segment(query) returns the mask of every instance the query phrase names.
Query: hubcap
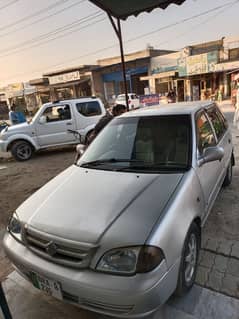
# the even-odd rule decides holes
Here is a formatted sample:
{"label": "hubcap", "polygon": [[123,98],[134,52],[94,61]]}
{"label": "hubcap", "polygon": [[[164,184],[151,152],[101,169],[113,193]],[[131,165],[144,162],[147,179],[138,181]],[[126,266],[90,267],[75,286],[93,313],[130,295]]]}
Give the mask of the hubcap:
{"label": "hubcap", "polygon": [[195,270],[196,266],[197,252],[197,242],[195,234],[191,234],[187,247],[187,253],[185,259],[185,281],[188,283],[190,283],[194,275]]}
{"label": "hubcap", "polygon": [[21,159],[25,160],[29,158],[31,155],[32,149],[31,151],[31,146],[26,144],[21,144],[23,145],[19,145],[19,147],[17,149],[17,156]]}

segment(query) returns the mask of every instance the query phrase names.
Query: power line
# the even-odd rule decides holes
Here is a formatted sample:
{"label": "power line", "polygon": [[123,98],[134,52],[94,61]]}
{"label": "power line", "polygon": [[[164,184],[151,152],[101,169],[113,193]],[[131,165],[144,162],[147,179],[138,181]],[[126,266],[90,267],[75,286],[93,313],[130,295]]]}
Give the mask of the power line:
{"label": "power line", "polygon": [[[233,4],[238,3],[239,0],[238,0],[222,5],[218,6],[198,14],[192,16],[188,18],[185,18],[176,22],[159,28],[150,32],[145,33],[138,36],[130,39],[124,42],[126,43],[138,40],[153,34],[183,23],[187,22],[194,19],[226,7]],[[53,35],[55,31],[59,33],[65,31],[64,27],[69,28],[67,25],[58,30],[53,31],[49,33],[36,38],[34,38],[21,44],[14,47],[8,48],[0,51],[1,52],[7,52],[16,49],[14,52],[1,55],[0,58],[6,57],[23,51],[31,48],[38,47],[35,45],[21,49],[21,46],[25,46],[29,43],[34,42],[32,43],[41,41],[50,36]],[[64,37],[75,32],[79,31],[79,29],[76,29],[64,35]],[[39,44],[39,46],[43,44],[45,44],[53,40],[51,39],[49,40]],[[55,40],[62,37],[60,34],[59,36],[54,38],[54,40]],[[72,29],[75,26],[71,26]],[[19,49],[17,48],[20,47]]]}
{"label": "power line", "polygon": [[[82,18],[78,19],[71,23],[55,29],[49,32],[33,38],[29,40],[23,42],[14,46],[6,48],[7,49],[0,50],[0,53],[3,53],[21,48],[22,47],[24,47],[32,43],[35,43],[46,39],[57,34],[71,29],[81,24],[89,21],[99,17],[103,15],[100,10],[94,13]],[[12,54],[14,53],[9,53]]]}
{"label": "power line", "polygon": [[[32,14],[24,17],[16,21],[1,27],[0,26],[0,31],[5,30],[19,24],[20,23],[42,14],[43,13],[44,13],[51,10],[56,7],[65,3],[69,1],[70,0],[59,0],[54,3],[40,10],[39,10]],[[87,0],[82,0],[82,2],[86,1]]]}
{"label": "power line", "polygon": [[205,15],[218,10],[226,7],[229,5],[235,4],[239,2],[239,0],[237,0],[220,6],[218,6],[203,12],[195,15],[188,18],[183,19],[174,23],[159,28],[150,32],[148,32],[144,34],[131,39],[127,41],[126,42],[137,40],[142,38],[142,36],[144,37],[164,30],[178,25],[189,21],[194,19]]}
{"label": "power line", "polygon": [[0,38],[7,36],[14,33],[18,32],[27,28],[33,25],[48,19],[59,14],[76,6],[82,3],[84,1],[77,1],[77,2],[70,5],[66,7],[51,14],[41,18],[30,23],[11,31],[0,35]]}
{"label": "power line", "polygon": [[[205,24],[211,21],[221,14],[225,13],[225,11],[230,9],[235,5],[239,3],[239,0],[236,1],[232,3],[228,4],[229,7],[225,9],[224,8],[215,14],[216,15],[211,16],[203,21],[191,27],[190,28],[190,29],[176,36],[176,39],[183,37],[188,34],[192,32],[199,27],[200,27]],[[170,43],[173,40],[168,40],[161,42],[155,45],[158,46],[159,46]]]}
{"label": "power line", "polygon": [[[176,22],[160,28],[156,30],[151,31],[131,39],[129,39],[124,43],[132,42],[157,32],[164,30],[173,26],[178,25],[207,14],[223,8],[229,5],[235,4],[239,2],[239,0],[237,0],[214,8],[193,16]],[[42,69],[37,69],[33,71],[26,74],[27,73],[22,73],[11,77],[3,79],[5,81],[13,78],[14,77],[24,76],[28,74],[34,74],[38,72],[44,72],[49,69],[52,68],[58,67],[67,63],[70,63],[78,60],[82,58],[100,53],[118,46],[118,44],[113,44],[113,45],[102,48],[98,50],[92,52],[88,52],[87,54],[82,55],[75,58],[66,60],[63,62],[46,67],[44,71]]]}
{"label": "power line", "polygon": [[0,10],[2,10],[14,4],[20,0],[13,0],[11,1],[10,2],[6,4],[1,7],[0,6]]}
{"label": "power line", "polygon": [[27,48],[24,48],[14,52],[0,56],[0,58],[6,57],[11,55],[14,54],[18,53],[22,51],[24,51],[28,49],[38,47],[50,42],[51,42],[57,39],[62,38],[75,32],[80,31],[98,23],[106,20],[106,18],[103,18],[80,28],[74,30],[58,36],[54,38],[44,41],[39,44],[36,44],[31,46]]}

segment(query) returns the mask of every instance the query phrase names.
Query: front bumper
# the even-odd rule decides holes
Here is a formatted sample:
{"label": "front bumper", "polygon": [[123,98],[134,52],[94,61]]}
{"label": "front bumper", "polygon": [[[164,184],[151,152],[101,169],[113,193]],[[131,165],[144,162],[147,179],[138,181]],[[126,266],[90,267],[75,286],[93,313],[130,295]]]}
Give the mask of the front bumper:
{"label": "front bumper", "polygon": [[7,152],[7,147],[8,143],[6,141],[0,140],[0,152]]}
{"label": "front bumper", "polygon": [[60,283],[62,290],[63,300],[89,310],[104,314],[122,318],[137,318],[146,316],[157,310],[170,296],[176,288],[180,258],[168,272],[165,261],[159,267],[150,273],[146,274],[141,274],[131,277],[116,276],[102,273],[87,269],[88,270],[72,269],[58,265],[41,258],[33,253],[23,245],[16,241],[11,235],[7,233],[4,238],[4,247],[7,255],[17,269],[25,278],[29,280],[29,273],[33,271],[41,275]]}

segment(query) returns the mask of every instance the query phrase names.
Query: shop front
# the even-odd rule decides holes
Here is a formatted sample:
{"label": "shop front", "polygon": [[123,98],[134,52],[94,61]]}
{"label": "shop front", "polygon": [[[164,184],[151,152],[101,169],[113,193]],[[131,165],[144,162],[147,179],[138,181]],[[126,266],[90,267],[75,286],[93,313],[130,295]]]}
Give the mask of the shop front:
{"label": "shop front", "polygon": [[82,96],[89,96],[93,95],[93,87],[91,74],[91,70],[94,66],[84,66],[76,68],[64,70],[46,74],[44,76],[48,78],[49,82],[50,96],[52,100],[64,100],[69,99],[78,98]]}
{"label": "shop front", "polygon": [[[104,93],[107,100],[111,100],[116,96],[120,94],[124,93],[124,87],[123,76],[122,71],[117,71],[113,72],[102,74],[102,76],[104,87]],[[144,90],[146,83],[140,81],[141,76],[147,75],[148,70],[148,66],[141,66],[143,67],[130,68],[126,70],[127,88],[129,93],[135,93],[138,95],[142,95],[144,94]]]}
{"label": "shop front", "polygon": [[188,82],[185,88],[185,99],[194,101],[199,100],[206,100],[212,98],[215,94],[220,88],[221,79],[221,75],[215,73],[215,67],[218,62],[219,56],[219,51],[214,51],[210,52],[196,55],[189,56],[185,56],[183,50],[180,57],[178,60],[178,71],[179,77],[187,81]]}

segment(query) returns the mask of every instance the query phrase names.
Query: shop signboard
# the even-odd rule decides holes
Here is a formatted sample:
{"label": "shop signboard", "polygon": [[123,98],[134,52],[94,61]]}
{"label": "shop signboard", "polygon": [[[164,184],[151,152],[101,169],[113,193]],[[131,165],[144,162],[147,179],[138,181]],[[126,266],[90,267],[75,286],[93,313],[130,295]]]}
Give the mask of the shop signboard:
{"label": "shop signboard", "polygon": [[160,104],[159,103],[159,95],[157,94],[151,94],[147,95],[141,95],[139,98],[140,105],[147,106],[151,106]]}
{"label": "shop signboard", "polygon": [[178,67],[178,65],[177,61],[180,55],[179,51],[175,53],[173,53],[157,57],[152,58],[151,61],[151,75],[156,74],[164,72],[177,71]]}
{"label": "shop signboard", "polygon": [[227,71],[235,69],[239,69],[239,61],[233,61],[231,62],[219,63],[215,65],[215,72],[220,72]]}
{"label": "shop signboard", "polygon": [[49,77],[49,82],[51,85],[63,83],[79,80],[80,80],[81,76],[79,71],[73,71],[75,72],[70,72],[57,75]]}
{"label": "shop signboard", "polygon": [[193,75],[202,74],[213,72],[215,71],[215,67],[218,61],[218,52],[216,51],[212,51],[212,52],[196,55],[186,57],[182,57],[178,59],[178,67],[179,75],[180,77]]}

